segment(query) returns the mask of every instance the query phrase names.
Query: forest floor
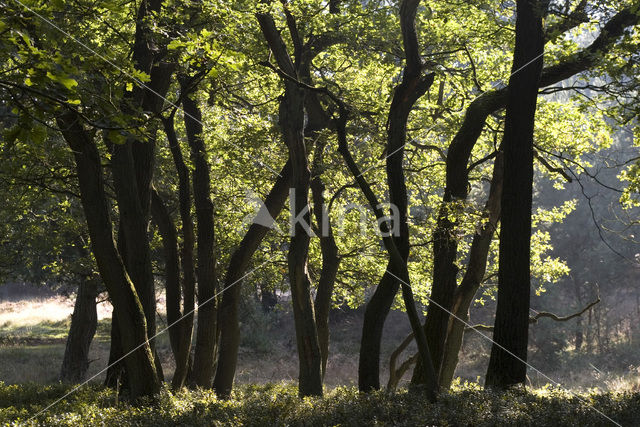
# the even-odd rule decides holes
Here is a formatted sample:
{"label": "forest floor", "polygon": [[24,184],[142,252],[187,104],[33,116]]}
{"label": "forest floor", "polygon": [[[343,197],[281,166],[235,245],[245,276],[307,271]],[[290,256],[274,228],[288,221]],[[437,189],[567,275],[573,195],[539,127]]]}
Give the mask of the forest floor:
{"label": "forest floor", "polygon": [[[242,414],[258,401],[265,401],[265,417],[285,417],[276,423],[283,424],[286,417],[292,425],[301,420],[296,414],[307,414],[313,419],[315,411],[330,411],[330,424],[352,424],[353,418],[344,418],[342,411],[361,411],[362,398],[354,396],[354,387],[357,381],[357,352],[362,320],[362,310],[335,310],[331,316],[331,346],[325,384],[332,400],[318,410],[287,400],[291,414],[274,400],[273,389],[289,397],[297,376],[297,362],[293,325],[287,305],[265,314],[257,303],[244,306],[241,311],[242,337],[236,383],[243,385],[238,393],[250,393],[251,399],[228,404],[222,404],[209,395],[197,397],[206,409],[191,401],[195,395],[167,398],[166,423],[185,423],[199,411],[214,412],[230,422],[235,417],[243,423],[250,423]],[[63,395],[68,386],[56,384],[73,306],[68,298],[53,294],[37,295],[29,294],[0,299],[0,424],[43,407],[56,396]],[[584,415],[587,425],[606,425],[588,417],[589,409],[585,402],[597,401],[625,419],[629,404],[640,412],[640,403],[637,398],[640,381],[634,358],[640,353],[639,348],[617,348],[618,354],[574,354],[570,351],[564,352],[551,369],[534,351],[531,360],[532,365],[549,369],[543,373],[560,382],[582,396],[586,401],[559,390],[553,391],[543,386],[549,382],[541,373],[530,370],[529,377],[533,392],[525,392],[512,402],[517,406],[507,405],[487,419],[487,425],[499,423],[499,418],[512,413],[515,424],[527,424],[527,412],[517,405],[532,405],[544,396],[552,406],[561,411],[558,420]],[[96,419],[108,424],[121,422],[109,410],[103,413],[98,409],[115,407],[115,398],[99,386],[104,377],[103,370],[108,359],[110,320],[110,308],[107,302],[98,306],[99,321],[98,330],[90,351],[92,384],[74,402],[88,399],[95,403],[82,402],[96,411]],[[475,336],[467,339],[457,374],[468,384],[446,398],[444,407],[433,408],[437,413],[448,414],[451,425],[458,425],[455,410],[446,406],[448,401],[470,393],[478,402],[465,402],[467,415],[477,417],[483,405],[488,405],[477,386],[486,368],[488,345],[483,338]],[[409,326],[404,313],[392,312],[386,324],[382,352],[381,381],[386,384],[389,355],[408,333]],[[172,360],[167,334],[158,335],[157,344],[166,377],[170,378],[173,371]],[[363,405],[387,405],[388,413],[379,413],[381,424],[391,423],[392,412],[407,410],[398,408],[381,393]],[[54,424],[72,424],[74,408],[69,406],[69,413],[63,413],[66,402],[52,413],[61,415]],[[398,401],[410,406],[416,402],[400,390]],[[165,322],[163,314],[159,313],[158,329],[164,329]]]}

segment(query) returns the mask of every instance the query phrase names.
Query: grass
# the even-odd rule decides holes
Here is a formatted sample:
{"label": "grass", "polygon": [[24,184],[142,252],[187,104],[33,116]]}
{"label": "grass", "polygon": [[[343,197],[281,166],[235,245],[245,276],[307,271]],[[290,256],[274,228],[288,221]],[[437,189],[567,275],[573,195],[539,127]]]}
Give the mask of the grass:
{"label": "grass", "polygon": [[[362,395],[355,390],[359,341],[362,317],[355,312],[339,312],[332,317],[331,351],[325,383],[327,392],[324,398],[298,399],[295,385],[298,365],[291,314],[285,311],[265,314],[258,309],[248,307],[241,318],[242,337],[234,397],[228,401],[219,401],[213,393],[205,391],[185,391],[174,395],[165,389],[156,401],[133,407],[118,400],[112,391],[101,387],[102,375],[28,424],[35,425],[369,425],[610,425],[608,421],[594,410],[592,405],[624,425],[637,425],[640,418],[640,379],[637,359],[640,349],[631,345],[614,349],[615,355],[562,352],[558,370],[547,374],[581,390],[579,399],[566,391],[548,388],[531,389],[501,394],[486,392],[473,382],[458,385],[449,393],[441,395],[438,403],[433,406],[420,397],[401,390],[394,394],[378,393]],[[0,303],[0,425],[20,425],[70,390],[71,386],[56,383],[62,360],[72,307],[69,301],[56,298]],[[93,376],[107,365],[109,347],[110,311],[103,308],[99,315],[98,331],[91,348],[89,377]],[[404,313],[392,312],[385,327],[380,380],[385,383],[387,357],[409,330]],[[462,355],[460,374],[469,379],[477,379],[486,368],[486,343],[477,338],[465,340],[469,350]],[[171,378],[173,368],[167,333],[156,339],[166,378]],[[544,379],[531,377],[531,386],[536,387],[545,383]],[[163,319],[158,321],[158,330],[164,329]]]}
{"label": "grass", "polygon": [[214,426],[239,425],[253,426],[276,425],[308,426],[337,425],[345,426],[368,425],[395,425],[402,426],[425,425],[458,426],[530,425],[543,426],[589,426],[616,425],[604,417],[609,417],[624,426],[636,425],[640,415],[640,395],[629,393],[585,393],[577,397],[562,391],[546,388],[532,391],[514,390],[504,393],[485,392],[476,384],[457,385],[450,393],[442,394],[436,404],[430,404],[420,395],[402,391],[391,394],[380,392],[361,394],[353,387],[340,387],[327,392],[325,397],[298,399],[296,386],[288,382],[255,386],[241,386],[235,391],[232,400],[220,401],[212,392],[200,390],[179,392],[175,395],[164,389],[158,399],[135,407],[123,402],[118,403],[113,391],[96,386],[85,387],[32,420],[28,419],[67,392],[69,387],[61,385],[39,385],[31,384],[8,386],[0,384],[0,424],[17,425],[78,426],[119,426],[123,425],[152,426],[165,425]]}

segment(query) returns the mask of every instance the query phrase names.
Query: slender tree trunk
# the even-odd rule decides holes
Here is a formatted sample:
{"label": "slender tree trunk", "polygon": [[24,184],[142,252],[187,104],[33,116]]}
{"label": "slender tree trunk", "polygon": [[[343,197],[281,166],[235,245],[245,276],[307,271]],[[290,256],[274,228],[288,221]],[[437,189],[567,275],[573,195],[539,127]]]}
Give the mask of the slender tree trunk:
{"label": "slender tree trunk", "polygon": [[78,383],[84,380],[90,363],[88,358],[90,346],[96,331],[97,325],[97,319],[96,298],[98,294],[98,282],[92,278],[88,278],[79,285],[74,307],[61,370],[60,380],[64,382]]}
{"label": "slender tree trunk", "polygon": [[189,369],[192,365],[191,356],[195,301],[195,286],[196,282],[194,260],[194,228],[191,213],[191,205],[190,174],[183,157],[181,148],[175,132],[174,122],[175,110],[169,117],[163,120],[163,124],[178,177],[178,190],[179,208],[181,221],[182,243],[180,256],[182,272],[183,311],[184,318],[182,319],[177,353],[175,353],[176,367],[172,381],[172,387],[175,391],[184,385],[188,377]]}
{"label": "slender tree trunk", "polygon": [[131,396],[134,399],[155,394],[159,391],[160,383],[155,366],[153,354],[147,340],[146,322],[143,309],[134,287],[129,278],[114,243],[110,211],[105,193],[100,156],[94,143],[79,121],[78,117],[71,112],[67,112],[58,117],[57,121],[64,137],[74,154],[76,163],[82,203],[91,241],[92,251],[96,259],[100,274],[111,297],[117,316],[123,349],[127,356],[124,360],[129,373]]}
{"label": "slender tree trunk", "polygon": [[528,338],[530,287],[530,250],[533,171],[533,134],[537,96],[543,60],[542,2],[534,0],[517,0],[516,37],[512,75],[509,81],[509,94],[507,104],[503,145],[504,153],[504,187],[502,197],[502,207],[500,240],[499,282],[493,344],[486,379],[486,386],[501,388],[525,382]]}
{"label": "slender tree trunk", "polygon": [[329,315],[331,307],[334,286],[339,267],[340,261],[327,206],[325,204],[324,194],[325,188],[321,174],[325,144],[317,142],[314,154],[313,176],[311,180],[311,186],[315,219],[320,237],[320,243],[322,258],[322,266],[320,276],[317,285],[317,290],[314,304],[317,329],[322,361],[322,371],[323,379],[326,371],[329,349]]}
{"label": "slender tree trunk", "polygon": [[[156,309],[155,286],[151,262],[151,255],[148,237],[148,214],[145,213],[136,181],[136,174],[137,168],[134,162],[132,151],[132,141],[124,144],[114,144],[112,159],[112,170],[120,220],[120,226],[123,234],[126,250],[120,252],[124,259],[127,272],[135,287],[145,312],[148,336],[154,336],[156,329]],[[150,345],[155,355],[155,343],[151,340]]]}
{"label": "slender tree trunk", "polygon": [[[203,137],[202,116],[196,101],[187,94],[183,99],[185,127],[191,151],[191,155],[194,166],[193,181],[194,202],[196,210],[197,228],[197,263],[196,272],[198,283],[198,321],[193,369],[194,383],[199,386],[207,388],[211,387],[215,370],[216,342],[217,332],[217,302],[215,297],[217,288],[214,248],[215,237],[214,232],[214,208],[210,197],[211,191],[210,174]],[[189,90],[183,83],[182,90]]]}
{"label": "slender tree trunk", "polygon": [[466,325],[469,321],[469,309],[484,278],[490,246],[499,222],[503,179],[503,155],[500,151],[495,160],[489,196],[485,206],[484,215],[487,221],[482,226],[479,232],[474,235],[470,251],[466,272],[459,286],[456,290],[453,298],[452,311],[456,317],[450,317],[439,378],[440,386],[444,391],[450,388],[458,361],[459,354],[461,349]]}
{"label": "slender tree trunk", "polygon": [[[235,375],[240,337],[238,314],[238,309],[241,293],[242,278],[249,265],[251,258],[270,229],[266,224],[254,222],[250,226],[238,247],[233,253],[230,259],[224,283],[224,290],[220,307],[219,318],[219,326],[221,331],[220,340],[219,359],[214,384],[214,388],[219,396],[225,398],[229,397],[232,389]],[[281,171],[274,185],[264,201],[264,206],[270,218],[276,219],[283,208],[288,195],[289,185],[291,178],[291,163],[288,161]],[[262,212],[257,214],[261,220],[267,216]]]}
{"label": "slender tree trunk", "polygon": [[[384,322],[398,290],[398,276],[406,266],[409,253],[409,233],[407,216],[408,206],[407,191],[403,169],[404,149],[406,142],[407,122],[414,105],[433,83],[434,78],[433,74],[423,75],[414,22],[419,0],[403,0],[400,10],[400,21],[406,60],[402,82],[395,88],[388,119],[386,167],[390,201],[397,208],[399,216],[399,236],[394,236],[395,244],[404,262],[404,267],[395,266],[394,274],[388,274],[394,267],[394,261],[390,262],[372,298],[366,308],[361,342],[359,368],[359,390],[366,391],[380,388],[379,372],[380,356],[380,343]],[[406,285],[402,287],[405,304],[413,305],[412,291]],[[411,320],[410,308],[406,307]]]}
{"label": "slender tree trunk", "polygon": [[382,336],[385,321],[399,287],[399,283],[389,272],[391,268],[391,262],[389,262],[382,277],[365,309],[360,347],[359,363],[358,368],[358,382],[359,390],[365,392],[380,389],[380,356]]}
{"label": "slender tree trunk", "polygon": [[381,206],[371,188],[364,178],[348,149],[346,134],[346,127],[347,113],[343,103],[339,103],[340,115],[335,121],[338,140],[339,151],[343,157],[352,175],[363,193],[375,215],[382,235],[384,245],[389,255],[391,267],[387,272],[395,279],[402,283],[404,302],[418,349],[419,355],[425,367],[426,377],[425,390],[430,401],[435,402],[437,395],[437,385],[435,372],[432,365],[427,341],[416,310],[410,285],[410,279],[405,259],[401,254],[391,234],[392,227],[384,215]]}
{"label": "slender tree trunk", "polygon": [[[169,327],[169,336],[171,348],[176,362],[176,371],[183,369],[184,361],[180,360],[181,356],[181,347],[183,343],[183,338],[187,331],[183,331],[184,323],[182,318],[181,303],[182,295],[180,283],[180,261],[176,228],[164,202],[155,188],[152,192],[151,209],[153,219],[157,226],[162,240],[165,266],[165,292],[167,322]],[[175,388],[179,389],[182,385],[183,379],[175,381]]]}
{"label": "slender tree trunk", "polygon": [[[445,212],[450,209],[456,209],[458,201],[466,199],[468,194],[468,166],[471,153],[484,127],[486,118],[491,114],[505,107],[507,100],[507,88],[486,92],[472,102],[466,110],[463,122],[451,143],[447,152],[446,171],[446,185],[440,212]],[[624,9],[606,23],[596,40],[582,51],[563,62],[544,69],[539,82],[539,87],[549,86],[571,77],[592,67],[607,49],[619,38],[626,27],[636,24],[640,19],[631,9]],[[454,232],[456,221],[449,221],[448,217],[440,213],[434,234],[434,275],[432,285],[432,299],[450,312],[453,307],[447,304],[455,286],[458,269],[455,263],[457,254],[457,243]],[[434,304],[430,304],[425,325],[430,343],[443,340],[442,322],[430,319],[430,315],[442,319],[446,314]]]}

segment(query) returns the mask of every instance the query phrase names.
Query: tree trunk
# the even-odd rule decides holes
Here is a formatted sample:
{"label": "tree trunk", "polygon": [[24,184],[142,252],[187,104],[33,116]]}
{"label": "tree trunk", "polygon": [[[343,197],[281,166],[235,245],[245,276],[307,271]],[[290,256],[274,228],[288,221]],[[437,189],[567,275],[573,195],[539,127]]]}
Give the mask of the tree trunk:
{"label": "tree trunk", "polygon": [[[233,253],[230,259],[224,283],[224,290],[219,312],[220,344],[218,364],[213,386],[218,396],[228,398],[231,392],[235,375],[240,337],[238,314],[238,306],[240,302],[242,279],[252,257],[269,230],[268,226],[254,222],[250,226],[238,247]],[[264,205],[270,218],[276,219],[280,213],[288,196],[289,185],[291,178],[291,163],[288,161],[280,172],[279,176],[264,201]],[[263,214],[259,213],[261,219]]]}
{"label": "tree trunk", "polygon": [[320,237],[320,243],[322,258],[322,264],[320,276],[317,285],[317,290],[314,303],[315,311],[315,317],[322,361],[322,376],[325,376],[329,349],[329,314],[332,302],[333,291],[339,267],[340,261],[327,206],[325,204],[324,195],[325,187],[321,177],[322,161],[322,153],[326,145],[318,142],[315,149],[314,156],[313,178],[311,180],[311,186],[315,219]]}
{"label": "tree trunk", "polygon": [[191,213],[191,205],[190,174],[183,157],[181,148],[175,132],[174,122],[175,110],[169,117],[163,120],[163,124],[178,177],[178,190],[179,208],[182,226],[182,246],[180,255],[182,272],[183,316],[181,323],[178,351],[175,355],[176,367],[172,381],[172,388],[176,390],[181,388],[186,382],[190,366],[192,366],[191,355],[195,301],[195,287],[194,244],[194,228]]}
{"label": "tree trunk", "polygon": [[[296,82],[285,79],[285,94],[282,98],[279,107],[279,122],[282,134],[287,145],[292,166],[291,195],[290,202],[292,215],[295,219],[295,225],[291,227],[291,236],[288,255],[289,277],[294,315],[299,363],[299,396],[322,395],[322,364],[313,304],[310,291],[310,282],[307,272],[307,266],[310,232],[308,197],[310,182],[310,174],[304,138],[305,104],[305,92]],[[297,76],[297,71],[287,52],[287,48],[279,33],[271,15],[258,13],[257,18],[265,38],[281,70],[289,76]]]}
{"label": "tree trunk", "polygon": [[299,358],[299,392],[300,396],[322,395],[321,355],[310,290],[310,282],[307,271],[308,252],[310,240],[308,195],[310,183],[310,174],[303,134],[304,112],[304,92],[294,84],[286,83],[287,89],[280,106],[280,125],[289,149],[289,155],[292,162],[292,185],[291,194],[293,198],[290,202],[292,217],[300,219],[292,228],[288,257],[289,273]]}
{"label": "tree trunk", "polygon": [[[165,278],[165,292],[167,322],[169,329],[169,336],[171,348],[176,362],[176,370],[178,370],[179,362],[184,364],[184,361],[179,361],[183,337],[185,333],[182,329],[184,325],[182,319],[181,304],[182,294],[180,284],[180,263],[178,247],[177,233],[175,226],[165,205],[161,197],[154,188],[152,192],[151,207],[152,217],[158,228],[162,240],[164,256]],[[181,388],[181,381],[176,381],[175,388]]]}
{"label": "tree trunk", "polygon": [[490,245],[498,225],[500,214],[503,179],[503,154],[499,151],[495,160],[489,196],[485,206],[484,215],[486,221],[478,233],[474,235],[469,255],[469,260],[465,274],[459,286],[456,290],[453,298],[452,311],[456,317],[450,317],[439,378],[440,386],[444,391],[450,388],[456,368],[466,326],[464,322],[469,323],[469,310],[475,296],[484,278]]}
{"label": "tree trunk", "polygon": [[391,268],[386,271],[394,279],[402,283],[404,302],[418,349],[419,356],[424,363],[427,381],[425,385],[428,399],[434,403],[437,396],[437,386],[435,373],[431,361],[427,341],[414,304],[410,286],[410,279],[405,259],[396,245],[391,233],[392,228],[390,222],[385,218],[382,208],[370,186],[364,178],[348,149],[346,134],[346,111],[344,104],[340,103],[340,116],[335,120],[339,151],[343,157],[350,171],[368,202],[376,217],[385,247],[389,255]]}
{"label": "tree trunk", "polygon": [[[214,248],[215,237],[214,232],[214,210],[210,195],[211,191],[210,174],[203,137],[202,116],[196,101],[187,94],[183,98],[185,128],[191,151],[191,157],[194,165],[193,182],[194,202],[196,211],[197,227],[197,262],[196,273],[198,284],[198,320],[193,369],[194,383],[201,387],[210,388],[212,384],[215,366],[217,327],[217,302],[215,297],[217,288]],[[182,83],[182,91],[188,90],[186,85]]]}
{"label": "tree trunk", "polygon": [[[366,309],[361,342],[359,368],[359,390],[366,391],[380,388],[379,370],[380,358],[380,342],[385,321],[398,289],[398,276],[406,266],[409,253],[409,232],[407,218],[408,204],[406,184],[403,170],[404,148],[406,141],[406,128],[409,115],[415,103],[432,85],[434,78],[433,74],[423,75],[415,29],[415,16],[419,2],[415,0],[406,0],[401,3],[400,14],[400,21],[406,60],[402,81],[395,89],[388,116],[386,169],[390,201],[397,208],[399,215],[399,235],[393,237],[395,244],[404,262],[404,266],[395,266],[396,270],[391,275],[389,270],[394,268],[394,262],[390,261],[386,271]],[[403,289],[405,304],[413,305],[412,291],[404,284]],[[411,320],[411,309],[406,307]],[[416,339],[421,335],[416,332]]]}
{"label": "tree trunk", "polygon": [[61,370],[60,379],[63,382],[78,383],[84,381],[90,363],[88,358],[90,345],[95,334],[97,326],[97,319],[96,298],[98,294],[98,282],[92,278],[89,278],[80,284],[75,302]]}
{"label": "tree trunk", "polygon": [[[469,185],[468,178],[468,167],[470,156],[477,140],[481,134],[487,117],[491,114],[505,107],[507,100],[507,88],[486,92],[474,100],[466,110],[463,122],[451,143],[447,152],[446,171],[446,186],[434,235],[434,274],[432,286],[432,299],[441,306],[451,311],[453,306],[448,305],[449,296],[454,292],[458,268],[455,264],[457,253],[457,241],[454,234],[455,221],[449,221],[448,217],[441,214],[448,209],[456,209],[456,202],[467,198]],[[543,69],[539,83],[539,87],[549,86],[571,77],[592,67],[601,56],[620,36],[625,28],[636,24],[640,19],[631,9],[624,9],[607,22],[596,40],[586,48],[563,62]],[[429,318],[434,316],[441,319],[446,316],[443,311],[434,304],[430,304],[425,325],[425,329],[430,342],[443,341],[442,322]]]}
{"label": "tree trunk", "polygon": [[66,112],[58,117],[57,121],[64,137],[74,154],[81,194],[81,199],[90,236],[92,249],[100,274],[111,297],[117,316],[121,338],[122,347],[127,356],[124,360],[129,373],[131,396],[134,399],[155,394],[160,390],[160,383],[155,366],[153,354],[148,343],[145,317],[143,309],[135,289],[128,276],[114,243],[110,211],[105,193],[100,156],[96,146],[82,126],[77,115],[71,112]]}
{"label": "tree trunk", "polygon": [[389,262],[382,277],[365,309],[360,347],[358,370],[358,386],[360,391],[365,392],[380,389],[380,352],[382,336],[385,321],[399,287],[399,283],[389,272],[391,266],[391,262]]}
{"label": "tree trunk", "polygon": [[499,281],[493,344],[485,383],[487,387],[505,388],[526,381],[526,369],[529,317],[530,285],[530,249],[533,170],[533,135],[537,95],[543,60],[542,2],[534,0],[517,0],[516,39],[511,77],[509,81],[509,94],[507,102],[503,147],[504,151],[504,185],[501,203],[502,207],[500,241]]}

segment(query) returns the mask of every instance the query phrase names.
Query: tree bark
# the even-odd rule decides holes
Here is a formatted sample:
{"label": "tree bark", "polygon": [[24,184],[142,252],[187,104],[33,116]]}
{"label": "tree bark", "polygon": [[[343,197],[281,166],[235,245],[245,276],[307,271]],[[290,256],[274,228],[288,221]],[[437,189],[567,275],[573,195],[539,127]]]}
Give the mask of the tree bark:
{"label": "tree bark", "polygon": [[63,382],[78,383],[84,381],[90,363],[88,358],[90,346],[96,331],[97,325],[97,319],[96,298],[98,294],[98,284],[96,280],[89,277],[79,285],[74,307],[61,370],[60,379]]}
{"label": "tree bark", "polygon": [[[256,223],[252,223],[239,245],[234,251],[230,259],[225,278],[224,287],[219,315],[219,325],[221,332],[218,365],[213,386],[218,396],[228,398],[231,392],[235,375],[240,337],[238,314],[238,309],[241,293],[242,277],[249,265],[250,260],[269,230],[267,226]],[[288,192],[291,175],[291,163],[288,161],[280,172],[279,176],[264,201],[267,212],[271,218],[276,219],[280,213],[288,196]]]}
{"label": "tree bark", "polygon": [[[193,369],[193,377],[195,385],[206,388],[211,388],[216,366],[215,365],[217,329],[217,303],[216,298],[217,282],[215,273],[214,236],[214,210],[210,195],[211,191],[210,174],[203,137],[202,116],[196,101],[186,92],[183,101],[185,127],[189,144],[191,149],[191,157],[194,165],[193,182],[193,189],[197,223],[197,262],[196,273],[198,284],[198,314],[196,340]],[[182,84],[183,91],[188,91],[187,85]]]}
{"label": "tree bark", "polygon": [[499,282],[493,344],[485,383],[487,387],[505,388],[526,381],[526,368],[529,320],[531,215],[533,175],[533,135],[538,88],[543,60],[542,2],[535,0],[517,0],[516,37],[512,74],[509,81],[509,94],[507,103],[503,144],[504,154],[504,182],[501,203],[502,208],[500,242]]}
{"label": "tree bark", "polygon": [[94,143],[79,121],[78,116],[69,111],[59,116],[57,121],[64,137],[74,154],[81,193],[81,199],[90,236],[92,251],[96,259],[99,271],[111,298],[118,320],[122,346],[127,357],[123,360],[129,374],[131,395],[133,399],[156,394],[160,388],[160,383],[155,366],[153,354],[147,340],[146,320],[142,306],[114,243],[112,227],[104,185],[100,155]]}
{"label": "tree bark", "polygon": [[[307,271],[308,252],[310,239],[310,230],[308,198],[310,183],[310,174],[304,138],[305,104],[305,91],[295,82],[285,78],[285,93],[280,102],[279,111],[279,125],[289,152],[289,157],[292,165],[291,196],[290,201],[292,217],[298,219],[292,228],[288,255],[289,275],[295,324],[297,346],[299,358],[299,396],[322,395],[322,364],[313,304],[310,291],[310,282]],[[285,44],[277,30],[272,17],[268,14],[257,14],[257,18],[265,38],[282,72],[295,79],[298,73],[289,55]],[[288,21],[290,32],[295,33],[295,25]],[[301,49],[294,36],[294,43],[296,50]]]}
{"label": "tree bark", "polygon": [[399,250],[391,233],[391,226],[386,218],[378,201],[370,186],[364,178],[348,149],[346,134],[347,111],[343,103],[339,103],[340,111],[340,116],[335,120],[339,151],[353,176],[368,202],[376,217],[383,240],[384,245],[389,255],[391,268],[386,271],[390,276],[402,284],[404,302],[418,349],[419,355],[425,367],[427,381],[425,385],[427,396],[430,401],[435,402],[437,395],[437,384],[426,337],[422,328],[412,297],[410,282],[406,261]]}

